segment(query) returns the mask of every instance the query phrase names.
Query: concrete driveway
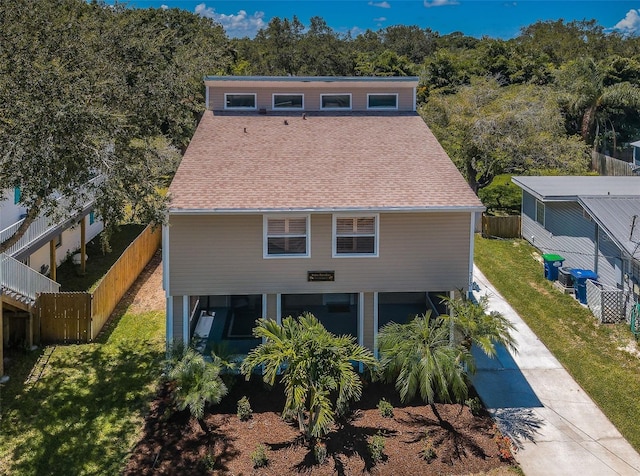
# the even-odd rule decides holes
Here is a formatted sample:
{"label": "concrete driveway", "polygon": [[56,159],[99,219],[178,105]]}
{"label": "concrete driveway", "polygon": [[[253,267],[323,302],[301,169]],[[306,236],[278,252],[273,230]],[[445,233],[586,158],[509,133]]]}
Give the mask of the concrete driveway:
{"label": "concrete driveway", "polygon": [[474,278],[480,289],[473,294],[478,298],[484,295],[488,296],[489,310],[501,312],[515,325],[518,353],[513,355],[502,347],[496,359],[489,359],[480,352],[475,352],[477,371],[472,380],[475,387],[486,406],[493,414],[503,432],[512,438],[518,448],[515,456],[526,476],[578,475],[583,476],[640,475],[640,456],[522,320],[479,270],[474,265]]}

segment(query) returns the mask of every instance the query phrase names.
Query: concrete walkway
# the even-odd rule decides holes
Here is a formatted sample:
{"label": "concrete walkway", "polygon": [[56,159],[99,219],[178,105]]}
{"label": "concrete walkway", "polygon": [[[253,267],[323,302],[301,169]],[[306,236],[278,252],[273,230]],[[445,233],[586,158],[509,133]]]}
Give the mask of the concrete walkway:
{"label": "concrete walkway", "polygon": [[495,359],[489,359],[481,353],[476,353],[477,371],[473,379],[474,385],[484,403],[494,415],[503,432],[512,438],[518,448],[515,456],[526,476],[577,475],[581,476],[640,475],[640,456],[622,436],[591,399],[572,378],[480,271],[474,265],[474,278],[480,289],[473,293],[477,298],[488,295],[489,310],[503,313],[515,326],[518,352],[514,355],[502,348]]}

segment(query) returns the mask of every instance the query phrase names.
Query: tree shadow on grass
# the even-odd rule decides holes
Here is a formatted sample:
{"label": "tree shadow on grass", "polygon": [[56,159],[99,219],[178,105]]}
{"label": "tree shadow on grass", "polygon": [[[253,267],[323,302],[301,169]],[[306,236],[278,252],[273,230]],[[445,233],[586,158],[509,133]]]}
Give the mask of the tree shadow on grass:
{"label": "tree shadow on grass", "polygon": [[139,292],[148,281],[161,263],[162,259],[161,250],[158,250],[153,256],[130,288],[125,293],[114,309],[94,340],[95,343],[107,343],[113,332],[116,329],[122,318],[127,312]]}
{"label": "tree shadow on grass", "polygon": [[51,468],[56,468],[57,474],[118,474],[121,469],[120,465],[129,448],[131,435],[136,433],[136,429],[154,392],[154,385],[159,375],[158,368],[163,353],[147,342],[131,341],[112,346],[86,345],[67,346],[49,361],[47,371],[36,384],[22,391],[2,425],[3,433],[15,442],[10,459],[12,474],[50,474]]}

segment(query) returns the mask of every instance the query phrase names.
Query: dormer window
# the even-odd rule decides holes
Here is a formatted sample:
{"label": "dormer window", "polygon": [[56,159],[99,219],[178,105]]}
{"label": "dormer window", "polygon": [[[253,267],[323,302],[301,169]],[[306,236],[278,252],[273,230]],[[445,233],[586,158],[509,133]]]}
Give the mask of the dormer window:
{"label": "dormer window", "polygon": [[325,110],[330,109],[345,109],[350,110],[352,106],[351,105],[351,93],[346,93],[344,94],[321,94],[321,109]]}
{"label": "dormer window", "polygon": [[383,109],[394,110],[398,109],[398,93],[371,93],[367,95],[367,109]]}
{"label": "dormer window", "polygon": [[252,110],[256,109],[256,93],[225,93],[225,109],[238,110]]}
{"label": "dormer window", "polygon": [[275,111],[277,109],[282,110],[297,110],[304,109],[304,94],[273,94],[273,102],[272,106]]}

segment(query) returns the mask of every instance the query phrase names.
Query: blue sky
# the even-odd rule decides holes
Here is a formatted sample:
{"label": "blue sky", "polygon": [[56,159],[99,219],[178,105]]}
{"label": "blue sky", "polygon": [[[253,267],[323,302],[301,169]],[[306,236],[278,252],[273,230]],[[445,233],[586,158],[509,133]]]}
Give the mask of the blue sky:
{"label": "blue sky", "polygon": [[342,33],[351,32],[354,36],[368,29],[375,30],[393,25],[417,25],[423,28],[427,27],[444,35],[456,31],[475,37],[485,36],[508,39],[518,35],[521,28],[540,20],[595,20],[608,31],[617,31],[627,34],[640,35],[640,1],[614,0],[416,0],[295,0],[284,1],[253,0],[130,0],[123,2],[131,7],[148,8],[179,8],[212,18],[223,25],[228,35],[232,37],[252,37],[274,17],[290,18],[295,14],[306,26],[312,16],[320,16],[336,31]]}

